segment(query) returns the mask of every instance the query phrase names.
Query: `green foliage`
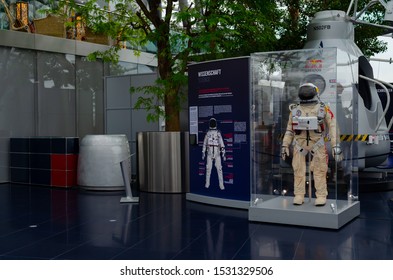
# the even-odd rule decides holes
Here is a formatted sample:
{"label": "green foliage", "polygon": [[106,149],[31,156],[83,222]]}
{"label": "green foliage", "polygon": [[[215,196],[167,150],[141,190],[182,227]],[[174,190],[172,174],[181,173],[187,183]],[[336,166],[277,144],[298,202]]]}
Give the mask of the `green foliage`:
{"label": "green foliage", "polygon": [[162,105],[162,101],[164,100],[165,92],[162,86],[158,84],[153,86],[135,87],[130,87],[130,93],[139,95],[137,100],[134,106],[135,109],[144,109],[148,111],[147,118],[147,122],[155,122],[159,121],[160,117],[165,117],[165,111]]}
{"label": "green foliage", "polygon": [[263,6],[260,1],[251,0],[235,1],[218,0],[214,1],[201,1],[194,9],[185,11],[179,15],[179,21],[194,21],[193,29],[188,34],[188,39],[193,48],[192,59],[196,61],[200,61],[221,58],[248,55],[254,52],[272,50],[276,39],[275,32],[280,13],[276,8],[275,1],[264,1]]}
{"label": "green foliage", "polygon": [[102,51],[97,51],[90,53],[87,57],[88,60],[91,61],[95,61],[99,59],[105,62],[115,63],[116,64],[119,60],[118,48],[109,48],[108,50]]}

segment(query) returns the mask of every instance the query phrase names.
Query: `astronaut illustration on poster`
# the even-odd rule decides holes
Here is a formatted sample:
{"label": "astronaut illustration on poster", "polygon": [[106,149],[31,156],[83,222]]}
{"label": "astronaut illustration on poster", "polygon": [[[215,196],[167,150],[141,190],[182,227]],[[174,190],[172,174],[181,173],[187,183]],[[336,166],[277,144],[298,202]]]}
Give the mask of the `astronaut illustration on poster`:
{"label": "astronaut illustration on poster", "polygon": [[205,187],[209,188],[210,184],[210,180],[212,167],[214,161],[218,176],[219,186],[220,189],[223,190],[225,189],[224,184],[222,167],[221,160],[221,156],[225,162],[226,159],[225,154],[225,147],[224,142],[222,136],[220,132],[217,128],[217,122],[215,118],[211,118],[209,121],[209,128],[204,138],[202,152],[202,160],[206,159],[206,178]]}

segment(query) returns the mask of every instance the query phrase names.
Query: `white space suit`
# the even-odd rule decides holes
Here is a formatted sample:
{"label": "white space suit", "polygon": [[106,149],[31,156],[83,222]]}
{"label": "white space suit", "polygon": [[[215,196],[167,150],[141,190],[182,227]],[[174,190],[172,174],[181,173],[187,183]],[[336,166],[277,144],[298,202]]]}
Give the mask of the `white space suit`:
{"label": "white space suit", "polygon": [[215,118],[211,118],[209,122],[209,129],[204,138],[202,152],[202,159],[204,160],[206,154],[206,180],[205,187],[209,189],[210,183],[210,179],[213,160],[218,174],[219,184],[220,189],[223,190],[225,189],[224,184],[222,168],[221,159],[221,155],[224,161],[226,160],[225,155],[225,147],[223,139],[219,130],[217,130],[217,123]]}
{"label": "white space suit", "polygon": [[301,205],[304,201],[306,177],[306,156],[311,155],[310,172],[313,172],[316,192],[315,193],[316,197],[315,206],[321,206],[326,204],[326,198],[328,194],[327,187],[326,176],[328,168],[328,155],[325,144],[326,130],[328,130],[333,155],[337,161],[341,160],[342,154],[337,135],[336,120],[329,107],[318,99],[318,88],[313,84],[307,83],[300,86],[299,93],[300,103],[296,104],[292,104],[288,107],[291,110],[281,150],[281,155],[284,160],[289,154],[289,147],[293,144],[293,154],[292,165],[294,172],[294,196],[293,204],[297,205]]}

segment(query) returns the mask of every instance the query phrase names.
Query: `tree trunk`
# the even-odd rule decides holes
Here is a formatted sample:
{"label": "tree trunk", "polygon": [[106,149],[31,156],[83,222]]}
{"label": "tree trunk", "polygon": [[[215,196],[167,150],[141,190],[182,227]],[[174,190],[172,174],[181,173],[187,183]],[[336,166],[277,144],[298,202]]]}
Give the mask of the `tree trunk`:
{"label": "tree trunk", "polygon": [[299,25],[299,19],[300,11],[299,9],[300,5],[300,1],[298,0],[290,0],[288,4],[288,10],[290,15],[290,19],[292,23],[291,25],[293,29],[293,30],[297,30]]}
{"label": "tree trunk", "polygon": [[[178,102],[179,88],[177,85],[171,85],[170,82],[166,83],[164,103],[165,109],[165,131],[180,131],[180,117],[179,113],[180,109],[180,106]],[[169,81],[173,75],[173,68],[172,70],[173,59],[172,54],[170,50],[171,49],[169,41],[169,29],[167,26],[161,28],[162,35],[158,41],[157,46],[158,68],[159,74],[161,79]]]}
{"label": "tree trunk", "polygon": [[171,89],[169,90],[172,91],[167,93],[165,99],[165,108],[166,118],[165,123],[166,127],[165,131],[180,131],[180,121],[179,106],[177,98],[178,92],[179,91],[175,89]]}

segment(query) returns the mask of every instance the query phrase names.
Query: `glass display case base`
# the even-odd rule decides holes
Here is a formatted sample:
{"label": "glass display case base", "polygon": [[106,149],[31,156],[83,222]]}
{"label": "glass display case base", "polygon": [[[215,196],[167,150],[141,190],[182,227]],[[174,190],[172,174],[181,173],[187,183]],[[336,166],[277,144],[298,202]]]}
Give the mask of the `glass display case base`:
{"label": "glass display case base", "polygon": [[248,209],[250,204],[249,201],[234,200],[230,199],[214,197],[196,194],[191,193],[187,193],[186,195],[186,199],[190,201],[214,205],[219,206],[235,208],[244,209]]}
{"label": "glass display case base", "polygon": [[293,197],[281,196],[280,196],[269,199],[258,199],[249,209],[249,221],[275,223],[323,228],[338,229],[356,217],[360,214],[360,205],[359,201],[334,200],[328,199],[326,204],[323,206],[314,206],[315,198],[305,198],[305,201],[303,205],[292,205]]}

